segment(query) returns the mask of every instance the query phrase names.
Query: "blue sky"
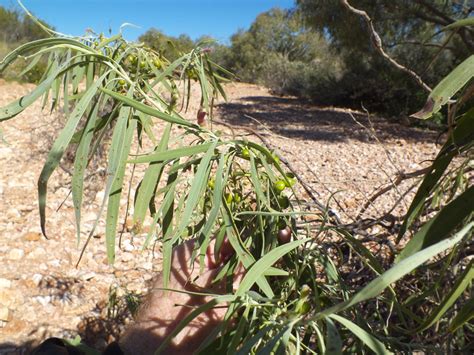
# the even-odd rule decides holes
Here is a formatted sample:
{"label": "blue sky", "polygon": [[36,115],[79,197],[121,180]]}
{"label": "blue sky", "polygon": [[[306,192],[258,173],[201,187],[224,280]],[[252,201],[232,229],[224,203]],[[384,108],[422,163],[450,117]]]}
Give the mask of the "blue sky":
{"label": "blue sky", "polygon": [[[107,33],[110,27],[115,34],[122,23],[129,22],[141,27],[140,29],[129,28],[124,32],[127,39],[133,40],[148,29],[154,27],[174,36],[185,33],[195,39],[203,35],[210,35],[222,42],[226,42],[232,34],[240,28],[248,28],[257,15],[273,7],[290,8],[294,5],[294,0],[157,0],[74,0],[22,0],[23,4],[38,17],[55,26],[58,31],[68,34],[77,35],[83,34],[86,28],[91,28],[98,32]],[[0,5],[8,7],[16,4],[16,0],[0,0]]]}

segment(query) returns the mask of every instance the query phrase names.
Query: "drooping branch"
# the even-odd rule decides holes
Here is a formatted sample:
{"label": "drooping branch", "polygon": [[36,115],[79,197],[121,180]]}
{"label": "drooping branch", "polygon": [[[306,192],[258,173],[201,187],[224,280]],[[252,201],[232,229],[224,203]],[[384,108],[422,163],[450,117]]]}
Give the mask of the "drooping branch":
{"label": "drooping branch", "polygon": [[363,19],[366,23],[368,27],[373,45],[374,45],[378,52],[389,62],[398,69],[410,75],[422,88],[428,92],[431,92],[431,88],[426,84],[418,74],[406,67],[402,65],[395,60],[387,54],[383,48],[381,39],[379,35],[374,28],[372,20],[365,11],[357,9],[350,5],[347,0],[341,0],[341,3],[351,12],[357,15]]}

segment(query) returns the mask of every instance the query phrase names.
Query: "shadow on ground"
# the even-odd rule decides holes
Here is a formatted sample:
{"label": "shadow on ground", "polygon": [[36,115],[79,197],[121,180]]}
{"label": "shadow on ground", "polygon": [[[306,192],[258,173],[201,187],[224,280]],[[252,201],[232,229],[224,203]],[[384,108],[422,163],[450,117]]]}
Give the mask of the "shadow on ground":
{"label": "shadow on ground", "polygon": [[[290,138],[297,139],[332,142],[352,140],[357,140],[363,142],[374,142],[374,140],[366,130],[355,122],[350,114],[351,110],[316,106],[295,98],[267,96],[246,96],[229,103],[223,103],[218,106],[219,115],[223,121],[238,127],[244,127],[261,130],[259,124],[245,115],[253,117],[275,133]],[[371,121],[375,128],[378,139],[382,141],[394,139],[403,139],[407,141],[434,141],[439,133],[423,129],[419,129],[402,125],[398,123],[379,118],[371,117]],[[371,124],[365,115],[354,114],[356,120],[368,128]]]}
{"label": "shadow on ground", "polygon": [[29,354],[32,350],[38,344],[33,344],[32,340],[31,342],[26,342],[23,344],[16,344],[7,342],[5,343],[0,343],[0,355],[20,355]]}
{"label": "shadow on ground", "polygon": [[[79,336],[81,340],[81,343],[93,349],[104,350],[108,344],[118,340],[127,325],[131,320],[138,307],[140,301],[140,297],[130,292],[124,296],[117,296],[115,290],[109,294],[108,301],[99,301],[94,309],[88,315],[83,317],[76,329],[64,329],[61,335],[47,333],[47,325],[38,328],[38,332],[30,333],[28,337],[35,340],[28,340],[21,344],[12,342],[8,342],[0,343],[0,355],[20,355],[31,354],[44,341],[53,337],[58,337],[71,340]],[[53,352],[47,354],[55,355],[63,352]],[[39,330],[44,327],[43,331]]]}

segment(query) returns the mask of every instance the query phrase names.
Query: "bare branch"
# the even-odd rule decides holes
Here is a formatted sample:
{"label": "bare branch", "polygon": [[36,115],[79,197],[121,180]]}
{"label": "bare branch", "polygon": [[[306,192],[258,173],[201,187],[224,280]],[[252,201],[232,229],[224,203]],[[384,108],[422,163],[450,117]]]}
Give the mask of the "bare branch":
{"label": "bare branch", "polygon": [[353,7],[349,4],[347,0],[341,0],[342,3],[348,10],[364,19],[367,25],[370,32],[372,42],[375,47],[382,56],[394,66],[398,69],[408,74],[424,89],[428,92],[431,92],[431,88],[424,82],[420,76],[413,71],[402,65],[389,56],[384,50],[382,46],[382,42],[380,37],[377,32],[376,32],[371,19],[365,11],[357,9]]}
{"label": "bare branch", "polygon": [[410,179],[426,174],[427,171],[429,171],[429,168],[425,168],[409,173],[399,172],[394,180],[384,187],[381,188],[372,195],[363,205],[358,213],[357,218],[360,218],[363,213],[367,210],[367,208],[373,204],[377,198],[383,195],[394,188],[399,185],[405,180]]}

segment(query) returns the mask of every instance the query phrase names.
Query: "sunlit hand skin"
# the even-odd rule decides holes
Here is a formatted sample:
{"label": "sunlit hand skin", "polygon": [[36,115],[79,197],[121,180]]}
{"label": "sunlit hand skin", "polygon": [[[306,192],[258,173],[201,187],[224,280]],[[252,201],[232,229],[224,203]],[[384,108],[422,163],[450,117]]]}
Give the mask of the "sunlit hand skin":
{"label": "sunlit hand skin", "polygon": [[[155,281],[149,295],[140,309],[135,322],[124,334],[121,339],[120,345],[125,354],[153,354],[163,341],[192,310],[212,300],[211,296],[190,295],[185,293],[160,290],[163,285],[163,278],[160,274]],[[173,251],[171,273],[169,284],[170,289],[194,292],[221,294],[225,293],[225,286],[224,282],[212,285],[212,281],[219,271],[222,264],[232,256],[233,252],[232,248],[226,239],[221,248],[220,257],[216,260],[213,250],[213,244],[208,248],[206,258],[206,266],[201,274],[198,259],[190,266],[194,243],[190,241],[179,246]],[[192,354],[210,333],[222,320],[226,312],[226,308],[224,304],[222,307],[213,309],[201,314],[191,322],[173,339],[164,352],[166,354]],[[237,286],[239,277],[235,277],[234,286]]]}

